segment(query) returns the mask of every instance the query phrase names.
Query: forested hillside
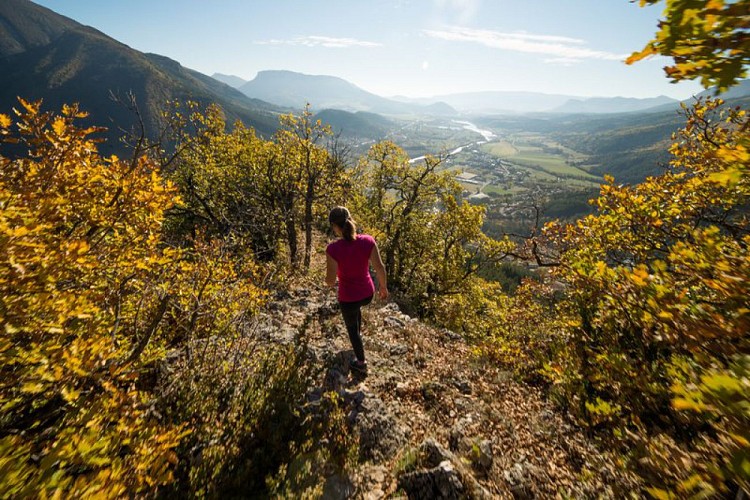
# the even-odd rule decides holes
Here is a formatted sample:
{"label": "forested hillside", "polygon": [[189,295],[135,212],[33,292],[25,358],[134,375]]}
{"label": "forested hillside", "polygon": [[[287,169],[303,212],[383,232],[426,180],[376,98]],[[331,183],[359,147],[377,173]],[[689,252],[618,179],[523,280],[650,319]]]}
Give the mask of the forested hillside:
{"label": "forested hillside", "polygon": [[378,139],[385,137],[394,127],[395,123],[384,117],[376,114],[361,111],[353,113],[341,110],[327,109],[316,113],[315,118],[330,126],[334,134],[346,137]]}
{"label": "forested hillside", "polygon": [[[271,135],[278,124],[277,114],[280,109],[262,101],[249,99],[240,92],[205,75],[181,66],[178,62],[163,56],[139,52],[92,28],[82,25],[26,0],[4,0],[0,5],[0,102],[5,111],[16,105],[18,96],[31,100],[43,99],[48,109],[59,109],[63,104],[80,103],[89,113],[91,125],[107,127],[105,151],[122,153],[126,150],[120,143],[120,138],[130,133],[140,136],[142,124],[150,139],[156,139],[165,127],[164,113],[168,110],[167,102],[192,100],[206,106],[212,102],[220,105],[230,122],[239,119],[263,134]],[[141,118],[134,113],[131,95],[135,100]]]}

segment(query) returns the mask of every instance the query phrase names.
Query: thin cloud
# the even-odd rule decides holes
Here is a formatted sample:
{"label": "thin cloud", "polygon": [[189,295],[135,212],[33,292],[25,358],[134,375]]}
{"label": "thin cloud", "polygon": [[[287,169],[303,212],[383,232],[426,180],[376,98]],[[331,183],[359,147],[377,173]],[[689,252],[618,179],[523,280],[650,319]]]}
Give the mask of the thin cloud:
{"label": "thin cloud", "polygon": [[383,44],[372,42],[359,40],[352,38],[342,38],[323,36],[312,35],[308,36],[301,36],[288,39],[273,39],[261,41],[255,41],[254,43],[260,45],[285,45],[315,47],[336,48],[363,47],[371,48],[380,46]]}
{"label": "thin cloud", "polygon": [[490,30],[485,30],[457,27],[452,27],[442,30],[422,30],[423,34],[433,38],[451,41],[475,43],[489,47],[503,50],[552,56],[544,61],[558,64],[562,63],[569,64],[587,59],[610,60],[624,60],[628,55],[595,50],[585,47],[585,41],[573,38],[549,35],[537,35],[525,33],[507,33]]}

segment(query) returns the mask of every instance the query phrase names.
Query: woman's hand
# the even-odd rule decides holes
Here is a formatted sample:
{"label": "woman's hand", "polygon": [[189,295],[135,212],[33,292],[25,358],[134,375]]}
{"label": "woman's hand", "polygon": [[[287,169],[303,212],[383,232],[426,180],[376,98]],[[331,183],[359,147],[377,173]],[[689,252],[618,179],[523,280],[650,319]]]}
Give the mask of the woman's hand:
{"label": "woman's hand", "polygon": [[384,301],[385,300],[388,298],[388,291],[386,287],[381,286],[380,288],[379,286],[378,294],[379,298]]}

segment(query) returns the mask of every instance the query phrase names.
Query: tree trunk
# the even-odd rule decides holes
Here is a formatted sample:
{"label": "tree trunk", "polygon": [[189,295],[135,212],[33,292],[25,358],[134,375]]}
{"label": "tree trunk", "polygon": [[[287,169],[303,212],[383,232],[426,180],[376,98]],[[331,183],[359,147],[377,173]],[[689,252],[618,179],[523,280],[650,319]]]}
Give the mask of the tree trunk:
{"label": "tree trunk", "polygon": [[398,247],[400,243],[401,229],[399,228],[390,240],[386,251],[386,255],[385,264],[386,270],[389,274],[393,276],[394,284],[398,284],[398,275],[396,272],[396,268],[395,264],[396,258],[396,254]]}
{"label": "tree trunk", "polygon": [[313,211],[314,191],[314,181],[309,179],[307,187],[305,198],[304,228],[305,232],[305,242],[304,265],[304,270],[309,270],[311,262],[312,238]]}
{"label": "tree trunk", "polygon": [[294,196],[287,194],[282,205],[283,206],[284,220],[289,251],[290,263],[293,269],[297,268],[298,263],[297,230],[295,222],[294,209]]}
{"label": "tree trunk", "polygon": [[292,268],[296,269],[298,257],[297,256],[298,251],[297,246],[297,239],[296,228],[293,217],[287,216],[285,221],[290,257],[290,263]]}

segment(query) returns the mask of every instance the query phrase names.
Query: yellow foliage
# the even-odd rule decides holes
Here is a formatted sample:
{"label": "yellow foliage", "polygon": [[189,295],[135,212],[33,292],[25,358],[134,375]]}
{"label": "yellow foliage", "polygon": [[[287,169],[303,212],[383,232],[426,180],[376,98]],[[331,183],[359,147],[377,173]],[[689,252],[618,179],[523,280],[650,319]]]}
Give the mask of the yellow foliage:
{"label": "yellow foliage", "polygon": [[[569,341],[552,359],[556,368],[549,373],[555,385],[554,391],[570,404],[572,412],[584,425],[613,429],[612,436],[638,436],[645,441],[657,429],[701,429],[703,418],[713,426],[718,442],[703,434],[701,447],[689,452],[704,458],[707,467],[692,478],[674,476],[671,487],[685,491],[721,491],[726,477],[739,484],[747,484],[750,472],[743,469],[748,451],[742,440],[724,437],[748,433],[748,415],[733,409],[748,404],[747,372],[738,368],[736,357],[750,354],[750,219],[746,213],[750,198],[750,172],[746,150],[750,126],[746,112],[724,108],[719,100],[700,101],[687,112],[687,124],[674,138],[672,170],[634,186],[621,186],[608,179],[595,203],[599,211],[565,228],[553,223],[545,229],[564,250],[556,275],[568,288],[560,307],[575,318],[562,326]],[[675,447],[690,447],[690,443],[671,443]],[[627,428],[638,432],[625,433],[616,429]]]}
{"label": "yellow foliage", "polygon": [[[245,284],[232,292],[251,308],[263,298],[253,284],[252,264],[244,271],[220,259],[220,251],[182,250],[167,247],[162,240],[163,212],[179,201],[174,187],[160,176],[154,163],[143,157],[126,162],[114,157],[100,158],[92,134],[97,128],[79,129],[72,122],[86,115],[75,106],[65,106],[60,116],[40,112],[40,104],[20,100],[23,109],[16,116],[17,136],[5,138],[29,150],[19,159],[0,158],[0,411],[0,422],[4,437],[0,440],[1,496],[34,497],[40,496],[111,497],[143,495],[170,481],[177,458],[174,451],[186,431],[180,426],[161,421],[153,409],[153,396],[138,378],[145,365],[161,357],[167,341],[186,334],[192,316],[218,330],[238,308],[220,289],[227,283],[243,280]],[[14,125],[2,114],[2,128]],[[196,332],[202,325],[191,324]]]}
{"label": "yellow foliage", "polygon": [[507,368],[528,379],[538,379],[551,369],[545,366],[552,352],[566,342],[563,326],[572,321],[570,317],[553,305],[553,290],[548,286],[533,280],[524,281],[513,296],[507,295],[496,282],[490,282],[478,277],[471,277],[461,293],[435,297],[430,308],[434,313],[436,321],[454,331],[461,333],[477,345],[474,350],[477,355]]}
{"label": "yellow foliage", "polygon": [[[665,0],[664,19],[659,24],[659,30],[654,38],[640,51],[632,54],[627,60],[628,64],[659,54],[673,58],[673,64],[664,68],[667,75],[674,81],[699,78],[705,88],[715,85],[722,91],[735,84],[746,75],[746,69],[750,60],[750,39],[747,35],[750,24],[748,13],[750,9],[750,0]],[[640,6],[658,4],[663,0],[640,0]]]}
{"label": "yellow foliage", "polygon": [[[331,137],[330,128],[312,120],[312,114],[308,108],[299,115],[281,115],[279,129],[270,141],[263,139],[237,121],[228,133],[223,115],[217,106],[209,106],[204,113],[198,112],[193,104],[189,104],[192,124],[196,129],[195,135],[180,138],[190,147],[182,147],[182,152],[175,160],[171,175],[183,195],[170,221],[176,231],[191,234],[198,230],[210,237],[218,237],[237,249],[253,251],[267,261],[277,257],[284,237],[287,243],[289,263],[294,266],[298,264],[298,233],[301,225],[305,233],[304,266],[309,269],[312,246],[312,229],[315,223],[323,220],[331,206],[342,202],[342,190],[347,178],[342,162],[332,157],[322,143]],[[178,111],[170,118],[184,128],[184,120]]]}

